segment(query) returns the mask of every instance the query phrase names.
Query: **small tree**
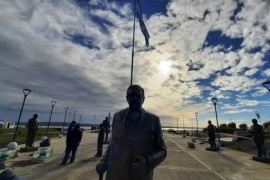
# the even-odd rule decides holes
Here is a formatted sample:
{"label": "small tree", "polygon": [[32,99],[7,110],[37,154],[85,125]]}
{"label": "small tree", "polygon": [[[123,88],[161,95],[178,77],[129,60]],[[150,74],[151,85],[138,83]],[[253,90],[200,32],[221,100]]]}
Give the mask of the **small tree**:
{"label": "small tree", "polygon": [[219,129],[220,127],[220,132],[226,133],[227,127],[227,125],[225,124],[220,124]]}
{"label": "small tree", "polygon": [[232,122],[231,121],[228,125],[228,128],[236,129],[236,123]]}
{"label": "small tree", "polygon": [[247,131],[248,127],[247,124],[243,123],[244,124],[240,124],[239,127],[242,131]]}
{"label": "small tree", "polygon": [[221,128],[226,129],[227,128],[227,124],[220,124],[220,128],[223,129]]}
{"label": "small tree", "polygon": [[269,128],[267,127],[270,126],[270,121],[267,121],[263,123],[263,128],[265,129]]}

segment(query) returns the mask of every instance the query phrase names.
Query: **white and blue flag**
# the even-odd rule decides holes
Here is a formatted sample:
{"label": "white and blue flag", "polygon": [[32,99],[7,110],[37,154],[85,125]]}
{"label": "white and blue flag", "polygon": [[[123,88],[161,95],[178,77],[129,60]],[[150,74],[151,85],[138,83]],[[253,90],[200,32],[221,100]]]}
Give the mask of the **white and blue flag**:
{"label": "white and blue flag", "polygon": [[142,13],[140,5],[139,0],[136,0],[136,10],[138,17],[141,30],[145,38],[147,48],[149,45],[149,40],[150,36],[147,30],[143,20]]}

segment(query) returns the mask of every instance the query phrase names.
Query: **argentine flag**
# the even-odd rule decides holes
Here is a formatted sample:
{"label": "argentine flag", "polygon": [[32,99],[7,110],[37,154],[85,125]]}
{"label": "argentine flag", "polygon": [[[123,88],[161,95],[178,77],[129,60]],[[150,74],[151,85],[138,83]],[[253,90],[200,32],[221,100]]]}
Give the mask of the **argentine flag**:
{"label": "argentine flag", "polygon": [[149,45],[149,40],[150,36],[147,30],[143,20],[142,13],[140,5],[139,0],[136,0],[136,10],[138,17],[141,30],[145,38],[147,48]]}

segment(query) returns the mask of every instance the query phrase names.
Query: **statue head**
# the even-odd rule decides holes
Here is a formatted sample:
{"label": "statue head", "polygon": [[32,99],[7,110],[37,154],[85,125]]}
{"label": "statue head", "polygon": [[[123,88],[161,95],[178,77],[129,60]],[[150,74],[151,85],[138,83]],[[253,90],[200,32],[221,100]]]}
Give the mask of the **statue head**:
{"label": "statue head", "polygon": [[137,85],[131,85],[127,90],[127,92],[126,99],[128,103],[131,110],[135,110],[136,111],[141,109],[145,98],[144,94],[144,90],[141,86]]}

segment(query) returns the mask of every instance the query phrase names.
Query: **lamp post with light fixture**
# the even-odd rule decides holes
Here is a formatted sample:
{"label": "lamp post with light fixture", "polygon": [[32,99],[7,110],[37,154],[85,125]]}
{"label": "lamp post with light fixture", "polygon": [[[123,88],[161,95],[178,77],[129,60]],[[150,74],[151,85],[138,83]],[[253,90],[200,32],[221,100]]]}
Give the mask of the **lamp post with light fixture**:
{"label": "lamp post with light fixture", "polygon": [[270,93],[270,81],[265,81],[267,82],[262,83],[262,84]]}
{"label": "lamp post with light fixture", "polygon": [[70,109],[67,107],[65,107],[65,114],[63,126],[62,132],[64,132],[65,121],[66,119],[67,111]]}
{"label": "lamp post with light fixture", "polygon": [[11,106],[15,105],[19,105],[17,104],[15,104],[11,102],[8,107],[7,114],[5,118],[4,117],[5,121],[6,121],[10,122],[9,117],[9,112],[11,108]]}
{"label": "lamp post with light fixture", "polygon": [[18,120],[15,131],[13,139],[13,142],[15,142],[16,134],[17,134],[18,124],[19,126],[21,116],[25,102],[27,95],[30,94],[31,90],[29,89],[23,89],[24,97],[23,103],[21,108]]}
{"label": "lamp post with light fixture", "polygon": [[74,111],[74,114],[73,121],[75,121],[75,118],[77,111]]}
{"label": "lamp post with light fixture", "polygon": [[267,81],[262,84],[270,93],[270,81]]}
{"label": "lamp post with light fixture", "polygon": [[48,134],[50,123],[53,110],[54,107],[57,102],[55,101],[51,101],[52,108],[51,111],[48,124],[46,134],[47,137],[48,135]]}
{"label": "lamp post with light fixture", "polygon": [[185,127],[184,120],[185,122],[184,117],[184,113],[182,113],[183,117],[183,131],[185,134]]}
{"label": "lamp post with light fixture", "polygon": [[196,121],[197,127],[196,133],[198,136],[198,122],[197,115],[198,117],[198,112],[195,113],[196,117]]}
{"label": "lamp post with light fixture", "polygon": [[81,120],[82,114],[80,114],[79,124],[80,123],[81,125]]}
{"label": "lamp post with light fixture", "polygon": [[218,100],[217,98],[213,98],[211,99],[214,105],[215,109],[216,118],[218,133],[218,138],[220,144],[220,132],[218,120],[217,113],[216,104]]}
{"label": "lamp post with light fixture", "polygon": [[178,131],[178,117],[177,119],[177,133]]}

